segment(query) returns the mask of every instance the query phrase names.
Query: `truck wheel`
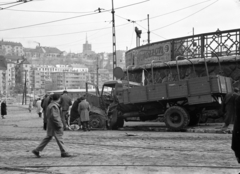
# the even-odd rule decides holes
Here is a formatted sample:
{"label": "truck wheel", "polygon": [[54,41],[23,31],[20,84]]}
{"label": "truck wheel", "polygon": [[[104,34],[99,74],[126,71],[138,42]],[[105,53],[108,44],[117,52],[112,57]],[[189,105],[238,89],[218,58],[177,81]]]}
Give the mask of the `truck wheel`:
{"label": "truck wheel", "polygon": [[93,114],[94,115],[90,115],[90,120],[89,125],[90,123],[91,128],[103,128],[104,124],[104,120],[101,115]]}
{"label": "truck wheel", "polygon": [[189,126],[196,126],[199,122],[201,117],[201,113],[197,112],[198,113],[194,112],[190,115],[190,119]]}
{"label": "truck wheel", "polygon": [[117,124],[118,128],[122,128],[124,125],[124,119],[122,118],[118,118],[117,120]]}
{"label": "truck wheel", "polygon": [[113,110],[112,115],[110,117],[110,129],[113,130],[117,130],[118,128],[118,111],[117,110]]}
{"label": "truck wheel", "polygon": [[166,125],[169,129],[176,130],[180,130],[186,127],[189,123],[189,115],[187,111],[183,108],[178,106],[173,106],[169,108],[168,108],[164,115],[164,120]]}

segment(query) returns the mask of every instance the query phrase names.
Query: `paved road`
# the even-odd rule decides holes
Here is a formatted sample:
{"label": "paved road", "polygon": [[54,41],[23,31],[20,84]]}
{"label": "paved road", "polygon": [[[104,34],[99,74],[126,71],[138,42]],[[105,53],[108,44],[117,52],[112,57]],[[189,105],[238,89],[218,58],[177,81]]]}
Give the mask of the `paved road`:
{"label": "paved road", "polygon": [[234,155],[230,148],[231,138],[231,134],[192,133],[184,132],[177,133],[173,132],[142,131],[131,129],[127,129],[119,131],[111,131],[95,130],[90,132],[72,131],[66,131],[64,137],[65,143],[71,153],[77,156],[70,158],[61,158],[56,142],[53,140],[41,154],[43,158],[35,158],[30,151],[38,145],[41,140],[45,135],[45,131],[42,130],[42,120],[35,112],[29,113],[23,108],[9,106],[9,114],[6,119],[0,119],[0,173],[10,174],[14,173],[67,173],[88,173],[93,174],[104,173],[108,174],[123,173],[135,173],[139,174],[154,173],[175,173],[179,174],[210,173],[227,173],[231,174],[240,172],[240,167],[235,160]]}

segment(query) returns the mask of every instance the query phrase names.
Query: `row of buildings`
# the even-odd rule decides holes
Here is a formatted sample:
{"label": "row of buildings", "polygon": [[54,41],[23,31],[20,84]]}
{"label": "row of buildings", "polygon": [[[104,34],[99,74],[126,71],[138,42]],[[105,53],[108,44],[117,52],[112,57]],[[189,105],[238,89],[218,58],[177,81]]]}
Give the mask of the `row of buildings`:
{"label": "row of buildings", "polygon": [[105,69],[99,69],[97,77],[97,72],[89,72],[87,67],[83,65],[79,64],[67,65],[33,65],[29,63],[26,59],[24,59],[17,62],[13,62],[9,60],[6,60],[6,70],[0,70],[0,94],[3,96],[11,96],[14,94],[23,92],[24,87],[26,83],[27,94],[43,95],[47,91],[63,89],[85,89],[85,82],[88,81],[97,84],[98,81],[101,87],[103,83],[113,78],[112,73]]}
{"label": "row of buildings", "polygon": [[[46,91],[64,89],[81,89],[85,88],[85,82],[88,81],[97,84],[97,81],[100,88],[104,82],[105,82],[113,79],[112,70],[112,53],[95,53],[92,49],[92,45],[88,43],[87,38],[86,39],[86,43],[82,46],[83,52],[78,54],[72,53],[66,53],[65,51],[61,51],[57,48],[40,46],[40,44],[34,48],[24,48],[21,43],[11,42],[0,40],[0,56],[2,59],[6,59],[5,69],[0,67],[0,95],[5,96],[22,93],[26,84],[27,93],[30,94],[42,95],[46,93]],[[125,65],[124,51],[118,51],[116,56],[119,56],[118,65]]]}

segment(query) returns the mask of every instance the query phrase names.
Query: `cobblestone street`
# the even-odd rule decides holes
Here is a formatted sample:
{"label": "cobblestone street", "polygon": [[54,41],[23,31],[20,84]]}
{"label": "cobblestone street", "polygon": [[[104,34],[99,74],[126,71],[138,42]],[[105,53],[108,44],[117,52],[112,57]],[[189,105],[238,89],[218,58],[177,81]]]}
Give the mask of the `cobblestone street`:
{"label": "cobblestone street", "polygon": [[64,135],[64,141],[70,153],[76,155],[71,158],[61,158],[57,143],[53,139],[41,154],[42,158],[35,158],[31,152],[40,142],[46,133],[42,128],[42,118],[39,118],[35,111],[29,112],[24,108],[8,106],[8,114],[6,119],[0,119],[0,173],[8,174],[17,173],[60,173],[58,174],[85,173],[95,174],[102,173],[110,174],[119,173],[140,173],[144,174],[151,173],[175,173],[179,174],[210,173],[227,173],[231,174],[240,172],[240,167],[237,163],[231,148],[231,134],[204,133],[174,132],[166,132],[130,130],[125,129],[118,131],[94,130],[89,132],[73,131],[66,131]]}

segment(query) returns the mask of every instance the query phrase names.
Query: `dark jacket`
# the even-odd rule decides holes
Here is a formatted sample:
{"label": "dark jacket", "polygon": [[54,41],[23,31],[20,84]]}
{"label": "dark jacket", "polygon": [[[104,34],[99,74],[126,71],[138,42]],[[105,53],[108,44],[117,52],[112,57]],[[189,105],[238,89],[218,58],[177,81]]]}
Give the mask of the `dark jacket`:
{"label": "dark jacket", "polygon": [[225,113],[224,123],[227,125],[231,124],[232,123],[233,123],[236,116],[235,104],[235,100],[238,95],[237,93],[227,93],[225,97],[224,97],[222,109],[223,109],[223,113]]}
{"label": "dark jacket", "polygon": [[75,100],[72,106],[70,114],[70,123],[74,122],[74,121],[80,117],[79,113],[78,112],[78,106],[81,101],[82,101],[79,97],[77,100]]}
{"label": "dark jacket", "polygon": [[60,104],[62,108],[62,111],[67,111],[69,108],[70,105],[71,107],[72,103],[72,102],[69,96],[67,95],[62,95],[61,98]]}
{"label": "dark jacket", "polygon": [[48,105],[46,112],[47,116],[47,135],[52,136],[56,133],[59,134],[63,134],[63,124],[61,118],[61,114],[60,105],[57,103],[53,101]]}
{"label": "dark jacket", "polygon": [[81,122],[89,121],[90,119],[89,115],[90,107],[89,103],[85,100],[84,100],[80,102],[78,107],[78,111],[80,115]]}
{"label": "dark jacket", "polygon": [[49,96],[45,97],[43,100],[42,98],[41,106],[43,110],[44,118],[44,123],[48,122],[47,121],[47,116],[46,111],[48,106],[51,102],[51,96]]}
{"label": "dark jacket", "polygon": [[236,157],[240,158],[240,106],[239,108],[240,104],[240,96],[237,96],[235,100],[235,104],[236,116],[234,122],[234,124],[232,136],[232,145],[231,147],[232,149],[235,153]]}
{"label": "dark jacket", "polygon": [[1,105],[1,115],[7,115],[7,107],[6,103],[2,102]]}

